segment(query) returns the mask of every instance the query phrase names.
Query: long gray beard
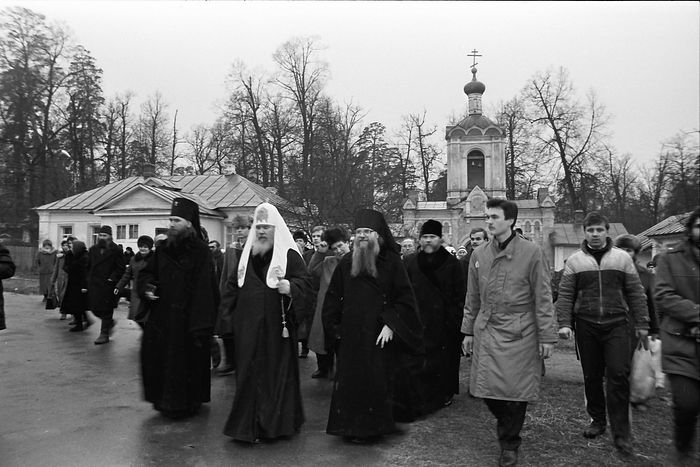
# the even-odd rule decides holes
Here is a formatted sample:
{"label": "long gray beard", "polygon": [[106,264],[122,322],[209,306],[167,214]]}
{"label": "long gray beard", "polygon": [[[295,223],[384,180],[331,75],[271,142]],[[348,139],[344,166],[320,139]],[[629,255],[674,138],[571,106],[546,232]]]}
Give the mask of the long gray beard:
{"label": "long gray beard", "polygon": [[253,243],[251,251],[254,256],[262,256],[267,253],[271,249],[273,245],[271,241],[261,242],[257,240]]}
{"label": "long gray beard", "polygon": [[379,253],[379,243],[373,240],[370,240],[367,248],[361,248],[356,240],[352,255],[351,277],[356,277],[362,274],[365,274],[377,278],[377,273],[376,260]]}

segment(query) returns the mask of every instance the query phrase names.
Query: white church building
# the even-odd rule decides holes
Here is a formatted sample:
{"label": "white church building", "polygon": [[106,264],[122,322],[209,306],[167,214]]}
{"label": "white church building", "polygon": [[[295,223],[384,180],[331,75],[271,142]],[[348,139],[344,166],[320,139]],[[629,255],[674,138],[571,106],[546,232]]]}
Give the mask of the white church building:
{"label": "white church building", "polygon": [[[477,68],[472,67],[472,80],[464,86],[464,91],[468,97],[468,115],[456,125],[446,127],[446,147],[447,195],[445,201],[427,201],[424,192],[414,190],[403,204],[403,224],[400,230],[403,236],[417,238],[423,223],[430,218],[443,223],[443,236],[446,243],[456,247],[466,244],[471,230],[477,227],[485,228],[485,211],[487,198],[506,198],[506,160],[505,155],[506,135],[501,127],[482,113],[482,96],[485,91],[485,85],[476,79]],[[535,199],[515,200],[518,207],[518,217],[515,228],[521,228],[525,236],[542,247],[553,270],[563,269],[564,260],[580,246],[583,240],[582,213],[577,213],[575,223],[555,223],[555,204],[546,188],[540,188]],[[611,238],[628,231],[619,223],[611,223],[610,232]]]}

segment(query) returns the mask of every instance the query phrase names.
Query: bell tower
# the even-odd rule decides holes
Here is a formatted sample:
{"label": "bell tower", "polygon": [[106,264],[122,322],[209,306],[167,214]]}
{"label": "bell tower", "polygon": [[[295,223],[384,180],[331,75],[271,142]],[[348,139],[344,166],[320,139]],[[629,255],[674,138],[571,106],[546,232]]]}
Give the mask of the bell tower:
{"label": "bell tower", "polygon": [[481,56],[476,49],[468,55],[474,59],[471,68],[472,80],[464,86],[464,91],[468,98],[468,115],[456,125],[446,127],[447,157],[447,206],[454,205],[466,200],[475,188],[479,188],[477,195],[499,198],[505,198],[505,134],[501,127],[482,113],[482,99],[486,86],[477,79],[476,58]]}

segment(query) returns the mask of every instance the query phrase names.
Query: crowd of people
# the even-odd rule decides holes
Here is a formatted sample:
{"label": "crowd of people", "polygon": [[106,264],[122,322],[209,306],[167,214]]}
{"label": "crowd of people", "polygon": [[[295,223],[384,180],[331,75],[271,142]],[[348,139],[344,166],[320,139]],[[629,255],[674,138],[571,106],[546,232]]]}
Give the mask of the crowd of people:
{"label": "crowd of people", "polygon": [[[642,243],[632,234],[610,239],[608,219],[594,211],[583,221],[584,239],[580,249],[567,258],[564,269],[552,275],[542,249],[515,230],[518,206],[509,200],[491,199],[486,204],[486,227],[471,230],[469,244],[447,249],[440,221],[424,221],[418,237],[396,241],[382,213],[367,208],[356,212],[351,232],[345,226],[313,227],[310,238],[303,230],[291,232],[278,210],[268,202],[258,206],[252,215],[233,218],[234,242],[224,249],[201,228],[197,203],[178,197],[172,203],[169,231],[161,238],[139,237],[137,253],[127,256],[113,241],[110,226],[101,226],[98,242],[88,249],[85,243],[69,236],[57,252],[47,239],[37,257],[43,296],[56,295],[62,316],[72,315],[72,333],[92,325],[87,309],[102,322],[96,345],[107,344],[114,329],[114,309],[126,290],[130,300],[128,317],[142,327],[141,366],[145,399],[164,415],[176,419],[194,415],[210,399],[211,371],[220,376],[235,374],[236,390],[224,433],[239,442],[252,443],[298,434],[304,421],[298,359],[314,354],[317,366],[311,377],[333,381],[326,432],[355,443],[369,443],[400,430],[396,423],[410,423],[451,405],[458,391],[461,356],[470,356],[469,395],[483,399],[496,421],[500,466],[516,465],[528,403],[538,400],[544,365],[558,339],[574,338],[584,378],[585,408],[592,422],[581,430],[586,439],[604,435],[609,424],[613,446],[626,458],[633,455],[630,415],[630,374],[633,350],[658,339],[663,343],[663,369],[672,388],[675,454],[680,463],[691,460],[700,403],[700,208],[686,222],[687,241],[657,258],[655,275],[637,262]],[[0,247],[0,279],[14,273],[7,250]],[[0,330],[5,326],[0,300]]]}

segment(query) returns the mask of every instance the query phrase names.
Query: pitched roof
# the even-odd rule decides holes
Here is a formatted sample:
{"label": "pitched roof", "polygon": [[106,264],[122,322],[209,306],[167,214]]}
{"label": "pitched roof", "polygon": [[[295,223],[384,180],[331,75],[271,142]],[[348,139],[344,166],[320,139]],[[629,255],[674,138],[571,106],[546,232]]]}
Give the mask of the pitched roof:
{"label": "pitched roof", "polygon": [[688,218],[693,213],[691,212],[671,216],[649,228],[639,234],[648,237],[652,237],[677,234],[685,232],[685,224]]}
{"label": "pitched roof", "polygon": [[293,212],[297,210],[289,201],[237,174],[231,175],[196,175],[152,177],[146,179],[142,177],[131,177],[34,208],[38,210],[81,210],[92,211],[100,208],[116,197],[124,193],[139,184],[158,190],[162,194],[167,191],[169,196],[181,196],[194,195],[205,201],[208,208],[215,209],[238,207],[247,207],[252,209],[263,202],[269,202],[282,211]]}
{"label": "pitched roof", "polygon": [[[148,185],[142,184],[137,184],[120,194],[112,198],[112,199],[95,210],[101,212],[109,212],[112,204],[120,199],[124,198],[134,191],[139,190],[144,190],[163,199],[168,203],[172,203],[175,198],[182,197],[189,199],[198,205],[200,214],[216,217],[225,217],[225,215],[213,209],[211,205],[200,196],[190,193]],[[147,208],[136,207],[131,211],[140,211]],[[120,209],[115,209],[120,211]]]}
{"label": "pitched roof", "polygon": [[[573,223],[556,223],[550,236],[550,240],[553,245],[580,245],[583,241],[585,237],[583,229],[581,226]],[[622,223],[610,223],[610,227],[608,232],[608,236],[614,239],[616,236],[628,233],[626,229]]]}

